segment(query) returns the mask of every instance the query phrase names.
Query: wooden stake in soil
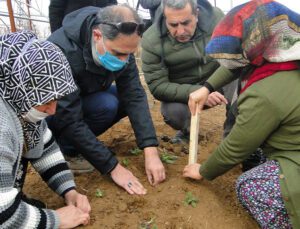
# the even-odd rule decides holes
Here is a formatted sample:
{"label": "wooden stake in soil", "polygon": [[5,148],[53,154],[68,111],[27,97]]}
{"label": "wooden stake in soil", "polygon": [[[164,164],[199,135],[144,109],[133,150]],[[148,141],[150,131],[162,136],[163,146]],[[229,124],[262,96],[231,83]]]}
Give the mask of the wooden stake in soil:
{"label": "wooden stake in soil", "polygon": [[199,112],[198,104],[196,104],[196,114],[191,116],[190,133],[189,152],[189,159],[188,164],[192,164],[197,162],[198,143],[199,124],[200,117]]}

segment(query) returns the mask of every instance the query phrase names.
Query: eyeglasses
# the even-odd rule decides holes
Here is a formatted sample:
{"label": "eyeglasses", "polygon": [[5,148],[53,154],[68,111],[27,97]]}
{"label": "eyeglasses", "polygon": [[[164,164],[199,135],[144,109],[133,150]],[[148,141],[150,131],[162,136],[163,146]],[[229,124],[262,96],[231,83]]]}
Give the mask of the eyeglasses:
{"label": "eyeglasses", "polygon": [[131,34],[135,32],[140,36],[143,34],[144,30],[144,24],[140,24],[133,22],[122,22],[115,24],[106,22],[102,22],[99,24],[103,24],[111,26],[117,29],[120,33],[127,34],[127,35]]}

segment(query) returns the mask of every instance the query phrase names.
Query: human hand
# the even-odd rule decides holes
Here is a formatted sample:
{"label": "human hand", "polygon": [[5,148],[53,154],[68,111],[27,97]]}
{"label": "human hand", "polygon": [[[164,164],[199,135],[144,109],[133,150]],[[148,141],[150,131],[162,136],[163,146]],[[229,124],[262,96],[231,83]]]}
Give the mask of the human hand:
{"label": "human hand", "polygon": [[209,94],[209,90],[205,87],[201,87],[201,88],[191,93],[190,92],[188,104],[190,111],[192,115],[195,115],[197,106],[199,106],[199,111],[201,111],[202,110],[204,105],[208,98]]}
{"label": "human hand", "polygon": [[111,176],[114,182],[125,189],[128,193],[133,194],[143,195],[146,194],[147,191],[135,176],[128,170],[122,166],[118,163],[118,164],[113,171],[112,169]]}
{"label": "human hand", "polygon": [[86,213],[90,213],[91,209],[90,203],[89,202],[87,196],[83,195],[79,193],[75,190],[70,190],[70,191],[66,193],[64,197],[65,197],[65,201],[67,205],[73,205],[80,209],[84,212]]}
{"label": "human hand", "polygon": [[154,186],[164,181],[166,177],[165,173],[165,169],[159,157],[159,154],[156,147],[146,147],[145,149],[144,147],[145,163],[145,168],[148,180],[151,185]]}
{"label": "human hand", "polygon": [[221,105],[222,103],[227,104],[228,102],[226,98],[220,93],[216,91],[217,92],[214,92],[210,93],[206,102],[205,101],[205,105],[209,107],[213,107],[217,105]]}
{"label": "human hand", "polygon": [[202,180],[204,178],[200,175],[199,170],[201,165],[197,163],[193,163],[195,164],[191,164],[186,166],[185,167],[183,171],[183,176],[186,177],[198,180]]}
{"label": "human hand", "polygon": [[82,224],[83,225],[87,225],[89,222],[90,218],[89,214],[84,212],[80,209],[74,206],[74,205],[71,205],[67,206],[57,209],[56,212],[58,215],[60,222],[59,228],[62,229],[67,229],[76,227]]}

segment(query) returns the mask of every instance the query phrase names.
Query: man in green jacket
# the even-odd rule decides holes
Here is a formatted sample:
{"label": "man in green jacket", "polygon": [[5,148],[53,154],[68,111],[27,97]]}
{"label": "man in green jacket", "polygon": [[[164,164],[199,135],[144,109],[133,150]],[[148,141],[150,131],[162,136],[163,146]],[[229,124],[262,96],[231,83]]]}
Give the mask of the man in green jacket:
{"label": "man in green jacket", "polygon": [[[200,88],[208,78],[218,67],[218,63],[210,58],[205,56],[204,49],[210,39],[213,29],[218,22],[224,15],[220,9],[212,7],[208,1],[204,0],[162,0],[162,11],[161,15],[157,15],[157,21],[144,33],[142,41],[142,67],[145,77],[147,83],[151,92],[155,98],[161,101],[161,112],[166,123],[178,131],[172,142],[180,142],[183,140],[188,140],[189,134],[190,119],[191,115],[187,105],[189,94],[194,91]],[[224,96],[219,92],[215,92],[211,94],[206,106],[211,107],[227,102]],[[226,97],[229,101],[232,94]],[[234,91],[229,87],[228,92]]]}

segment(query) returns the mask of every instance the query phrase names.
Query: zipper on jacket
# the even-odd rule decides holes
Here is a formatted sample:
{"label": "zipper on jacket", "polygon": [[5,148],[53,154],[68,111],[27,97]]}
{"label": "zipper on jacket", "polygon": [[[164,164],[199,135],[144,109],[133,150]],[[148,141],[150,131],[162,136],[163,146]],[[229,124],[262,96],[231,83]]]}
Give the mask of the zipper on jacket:
{"label": "zipper on jacket", "polygon": [[[195,49],[196,54],[200,60],[203,60],[203,63],[206,64],[206,59],[202,57],[202,56],[195,42],[195,40],[191,43],[193,43],[194,51]],[[202,72],[202,67],[200,63],[198,68],[199,72],[199,76]]]}

